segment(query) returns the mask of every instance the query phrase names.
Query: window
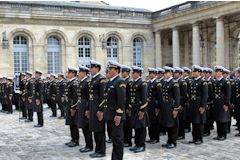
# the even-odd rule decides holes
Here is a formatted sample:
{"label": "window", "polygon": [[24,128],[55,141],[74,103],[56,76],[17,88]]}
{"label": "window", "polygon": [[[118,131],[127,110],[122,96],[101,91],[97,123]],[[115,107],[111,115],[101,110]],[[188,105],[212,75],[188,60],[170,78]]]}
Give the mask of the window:
{"label": "window", "polygon": [[138,67],[143,67],[142,61],[143,49],[143,40],[140,38],[135,38],[133,41],[133,65],[140,66]]}
{"label": "window", "polygon": [[50,36],[48,39],[48,74],[52,74],[50,73],[56,74],[60,72],[61,72],[61,47],[60,43],[61,44],[59,39],[58,38],[54,36]]}
{"label": "window", "polygon": [[13,50],[14,66],[14,73],[26,72],[28,69],[28,42],[26,38],[23,36],[19,35],[15,37],[14,36],[13,43]]}
{"label": "window", "polygon": [[78,50],[79,60],[79,64],[85,66],[90,67],[91,51],[91,42],[89,38],[84,36],[85,37],[81,37],[78,41]]}
{"label": "window", "polygon": [[118,40],[116,38],[112,37],[111,37],[107,39],[107,60],[111,60],[118,61]]}

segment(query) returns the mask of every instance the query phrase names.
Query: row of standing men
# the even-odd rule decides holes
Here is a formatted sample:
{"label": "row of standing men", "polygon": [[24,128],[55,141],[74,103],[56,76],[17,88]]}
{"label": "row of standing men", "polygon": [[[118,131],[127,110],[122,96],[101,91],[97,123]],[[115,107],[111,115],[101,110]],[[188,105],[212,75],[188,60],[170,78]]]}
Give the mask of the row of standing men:
{"label": "row of standing men", "polygon": [[[39,70],[35,70],[35,77],[31,79],[32,73],[21,74],[20,93],[19,105],[22,111],[23,118],[28,122],[33,121],[33,112],[36,112],[38,117],[38,123],[35,127],[43,127],[43,103],[46,102],[52,110],[52,117],[56,117],[56,103],[62,112],[59,118],[66,118],[66,125],[70,125],[71,141],[65,144],[70,147],[74,147],[79,145],[79,133],[78,128],[82,128],[86,144],[85,148],[80,148],[80,152],[89,152],[93,150],[93,146],[92,133],[96,144],[94,153],[90,154],[91,157],[104,157],[106,149],[105,140],[105,124],[107,124],[108,137],[113,142],[113,147],[112,160],[122,159],[123,155],[123,147],[128,147],[132,146],[132,138],[133,136],[135,145],[129,149],[135,153],[145,151],[146,128],[148,128],[149,139],[147,142],[154,144],[159,142],[159,137],[160,133],[168,133],[168,139],[167,143],[161,146],[170,149],[176,147],[177,143],[176,141],[185,138],[185,129],[190,130],[190,122],[192,125],[192,132],[193,140],[188,142],[198,145],[203,143],[203,136],[210,136],[210,131],[213,127],[213,122],[217,122],[217,136],[214,140],[225,140],[230,129],[231,115],[231,111],[234,110],[236,120],[239,122],[240,112],[240,68],[236,69],[236,77],[229,75],[229,71],[221,66],[215,66],[214,71],[209,68],[205,68],[195,65],[190,69],[186,67],[174,67],[166,66],[162,68],[149,68],[146,80],[142,80],[143,69],[137,66],[129,67],[110,60],[106,71],[106,76],[100,75],[101,63],[92,60],[89,68],[82,66],[77,69],[73,67],[68,67],[67,79],[64,79],[64,74],[58,74],[58,82],[55,75],[51,75],[48,81],[41,79],[42,72]],[[1,102],[8,112],[12,112],[10,108],[12,97],[12,86],[11,78],[5,78],[1,83]],[[134,128],[134,136],[131,134]],[[240,128],[239,123],[237,123],[239,129]]]}

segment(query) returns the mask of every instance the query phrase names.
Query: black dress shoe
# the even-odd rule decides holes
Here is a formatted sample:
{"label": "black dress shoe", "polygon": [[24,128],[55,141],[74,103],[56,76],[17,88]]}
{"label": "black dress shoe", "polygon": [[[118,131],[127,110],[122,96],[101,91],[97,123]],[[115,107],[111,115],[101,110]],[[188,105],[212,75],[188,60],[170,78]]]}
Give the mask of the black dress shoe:
{"label": "black dress shoe", "polygon": [[240,137],[240,133],[239,133],[234,136],[239,137]]}
{"label": "black dress shoe", "polygon": [[166,148],[169,149],[175,148],[176,146],[176,144],[171,144],[173,143],[169,144],[168,144]]}
{"label": "black dress shoe", "polygon": [[213,138],[214,140],[223,141],[227,138],[224,137],[217,137]]}
{"label": "black dress shoe", "polygon": [[162,144],[163,149],[164,148],[167,148],[168,144],[167,142],[166,144]]}
{"label": "black dress shoe", "polygon": [[151,144],[155,144],[159,142],[159,140],[151,140],[153,141],[149,143]]}
{"label": "black dress shoe", "polygon": [[112,143],[112,141],[113,140],[110,139],[106,140],[106,143]]}
{"label": "black dress shoe", "polygon": [[39,125],[34,125],[34,127],[41,128],[39,127],[43,127],[43,125],[41,125],[37,124]]}
{"label": "black dress shoe", "polygon": [[68,147],[72,147],[70,148],[74,147],[79,146],[79,143],[75,142],[70,142],[72,143],[68,144]]}
{"label": "black dress shoe", "polygon": [[86,147],[80,149],[78,150],[82,153],[84,153],[88,152],[93,151],[93,149]]}
{"label": "black dress shoe", "polygon": [[22,120],[26,120],[28,118],[24,117],[22,117],[18,119]]}
{"label": "black dress shoe", "polygon": [[130,147],[129,149],[130,151],[134,151],[139,147],[135,146],[132,146],[134,147]]}
{"label": "black dress shoe", "polygon": [[154,140],[147,140],[146,143],[150,143]]}
{"label": "black dress shoe", "polygon": [[204,137],[210,136],[210,133],[207,133],[203,134],[203,138]]}
{"label": "black dress shoe", "polygon": [[196,140],[194,144],[196,145],[199,145],[203,143],[201,140],[197,140],[197,142]]}
{"label": "black dress shoe", "polygon": [[67,146],[73,142],[71,141],[64,144],[67,145]]}
{"label": "black dress shoe", "polygon": [[125,143],[124,142],[124,147],[131,147],[132,145],[133,144]]}
{"label": "black dress shoe", "polygon": [[182,140],[186,138],[184,136],[180,136],[176,139],[178,140]]}
{"label": "black dress shoe", "polygon": [[197,141],[193,140],[188,142],[190,144],[196,143],[195,142]]}
{"label": "black dress shoe", "polygon": [[24,121],[26,122],[33,122],[33,120],[31,120],[27,119],[27,120]]}
{"label": "black dress shoe", "polygon": [[136,148],[138,149],[134,150],[134,153],[144,152],[145,151],[145,147],[138,147]]}
{"label": "black dress shoe", "polygon": [[93,153],[89,155],[91,156],[89,157],[94,158],[99,158],[107,156],[104,154],[97,153]]}

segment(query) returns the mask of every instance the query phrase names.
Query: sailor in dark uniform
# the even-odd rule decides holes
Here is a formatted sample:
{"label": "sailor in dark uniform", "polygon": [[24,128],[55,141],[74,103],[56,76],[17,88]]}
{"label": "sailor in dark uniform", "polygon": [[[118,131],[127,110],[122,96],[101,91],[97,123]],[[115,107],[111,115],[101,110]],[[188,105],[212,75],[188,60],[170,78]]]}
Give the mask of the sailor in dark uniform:
{"label": "sailor in dark uniform", "polygon": [[135,142],[135,146],[130,148],[130,151],[132,151],[135,153],[141,152],[145,151],[146,128],[149,124],[149,122],[147,112],[147,107],[148,103],[147,94],[148,90],[147,89],[147,82],[143,81],[141,77],[143,70],[144,69],[136,66],[132,66],[132,76],[133,80],[131,84],[130,85],[130,94],[129,111],[131,116],[130,117],[132,125],[132,129],[133,127],[135,131],[135,138],[134,136]]}
{"label": "sailor in dark uniform", "polygon": [[74,147],[79,146],[79,138],[78,119],[78,114],[77,110],[78,104],[78,96],[77,89],[79,84],[76,78],[78,70],[77,68],[72,67],[68,67],[68,71],[67,78],[68,78],[67,87],[65,88],[65,92],[66,98],[65,96],[66,106],[66,125],[69,125],[70,127],[71,141],[67,143],[64,144],[68,146],[69,147]]}
{"label": "sailor in dark uniform", "polygon": [[121,68],[121,76],[123,79],[126,86],[126,105],[125,103],[126,111],[125,109],[126,115],[126,119],[124,123],[124,147],[131,147],[132,145],[132,131],[130,117],[130,111],[129,104],[127,104],[131,101],[129,101],[130,97],[130,84],[132,81],[131,77],[130,76],[131,71],[131,67],[124,65],[122,65]]}
{"label": "sailor in dark uniform", "polygon": [[13,84],[12,79],[14,78],[10,77],[7,77],[5,92],[6,106],[7,115],[8,114],[12,114],[13,112],[13,106],[12,102],[13,94]]}
{"label": "sailor in dark uniform", "polygon": [[26,102],[28,118],[28,119],[24,121],[26,122],[33,122],[33,102],[34,86],[34,79],[32,77],[32,73],[28,71],[26,73],[26,83],[25,88],[26,86],[25,90],[26,88],[26,99],[25,103]]}
{"label": "sailor in dark uniform", "polygon": [[150,124],[149,123],[148,131],[150,139],[149,141],[145,141],[153,144],[158,143],[159,141],[159,128],[160,128],[158,116],[159,112],[158,107],[157,109],[159,99],[158,94],[162,94],[161,91],[162,86],[161,82],[157,80],[157,76],[158,70],[154,68],[148,68],[149,75],[149,80],[147,81],[148,85],[148,102],[147,111],[149,116],[149,120]]}
{"label": "sailor in dark uniform", "polygon": [[[231,103],[229,107],[230,117],[230,121],[228,123],[228,128],[227,133],[230,133],[231,129],[232,122],[232,118],[234,115],[232,106]],[[229,70],[225,68],[224,67],[223,73],[223,77],[229,81],[231,82],[229,83],[232,83],[232,79],[230,77],[230,70]],[[231,87],[232,89],[232,86]]]}
{"label": "sailor in dark uniform", "polygon": [[20,78],[20,85],[19,83],[20,92],[19,96],[21,97],[19,98],[20,104],[20,108],[22,113],[22,117],[19,119],[23,120],[27,119],[27,108],[25,104],[26,96],[25,87],[24,87],[26,83],[26,75],[25,73],[21,73]]}
{"label": "sailor in dark uniform", "polygon": [[103,112],[98,110],[103,104],[104,106],[104,91],[106,83],[106,78],[100,74],[101,66],[102,66],[99,62],[92,60],[90,62],[91,70],[90,68],[91,76],[91,80],[89,83],[89,109],[90,113],[89,118],[90,116],[89,123],[89,127],[90,131],[94,132],[94,137],[96,145],[95,152],[89,155],[93,158],[104,157],[106,153],[106,146],[105,139],[106,141],[105,130],[105,122],[103,118]]}
{"label": "sailor in dark uniform", "polygon": [[184,71],[184,70],[179,67],[175,67],[174,70],[174,80],[178,82],[179,83],[180,93],[180,103],[181,105],[178,116],[179,118],[179,127],[178,136],[178,140],[185,139],[185,128],[184,126],[186,118],[186,104],[188,100],[188,86],[187,82],[183,79],[182,75]]}
{"label": "sailor in dark uniform", "polygon": [[122,160],[123,158],[124,142],[124,137],[123,128],[125,117],[126,92],[126,85],[123,80],[119,75],[121,69],[121,65],[115,61],[109,61],[108,64],[109,71],[108,72],[109,76],[109,80],[107,83],[104,93],[104,105],[99,107],[104,111],[104,119],[110,127],[111,129],[111,135],[113,146],[112,155],[111,159],[114,160]]}
{"label": "sailor in dark uniform", "polygon": [[234,136],[239,137],[240,137],[240,68],[239,66],[236,70],[236,79],[234,80],[234,84],[232,88],[233,89],[232,92],[232,102],[234,106],[235,111],[235,115],[237,123],[237,128],[239,133]]}
{"label": "sailor in dark uniform", "polygon": [[207,83],[203,80],[201,76],[202,72],[202,67],[201,67],[197,65],[193,65],[192,69],[192,73],[193,79],[191,80],[189,98],[190,98],[189,105],[190,105],[189,112],[190,116],[189,114],[192,124],[192,132],[193,140],[191,141],[189,141],[189,143],[193,143],[197,145],[199,145],[203,143],[203,133],[204,125],[206,122],[206,109],[208,94],[208,87]]}
{"label": "sailor in dark uniform", "polygon": [[230,121],[230,105],[231,89],[231,85],[230,81],[224,78],[223,75],[224,67],[220,66],[215,66],[214,70],[215,72],[215,79],[213,83],[213,111],[215,116],[215,120],[217,124],[217,137],[214,138],[214,140],[218,140],[222,141],[226,139],[227,137],[227,129],[228,124]]}
{"label": "sailor in dark uniform", "polygon": [[190,116],[189,111],[189,98],[190,84],[191,80],[190,76],[191,72],[191,69],[187,67],[182,67],[183,71],[184,70],[183,74],[183,78],[186,82],[188,86],[188,100],[185,105],[186,117],[184,125],[185,129],[185,133],[191,132],[191,124],[189,114]]}
{"label": "sailor in dark uniform", "polygon": [[34,84],[34,88],[33,101],[34,99],[33,106],[33,111],[37,113],[38,124],[33,127],[43,127],[44,123],[43,116],[43,92],[44,88],[43,88],[44,86],[42,78],[41,80],[42,71],[40,70],[36,70],[35,73]]}
{"label": "sailor in dark uniform", "polygon": [[205,67],[203,72],[205,72],[205,76],[204,79],[208,86],[208,96],[206,108],[206,122],[204,126],[204,135],[202,136],[209,136],[211,131],[211,128],[213,128],[213,114],[212,110],[213,106],[212,101],[212,95],[213,91],[212,82],[213,82],[212,75],[213,70],[211,68]]}
{"label": "sailor in dark uniform", "polygon": [[60,117],[59,115],[58,119],[64,119],[65,117],[65,113],[66,107],[65,109],[66,104],[65,99],[65,90],[67,83],[65,79],[64,78],[64,74],[60,73],[58,73],[58,80],[56,84],[57,86],[57,103],[61,113],[60,112]]}
{"label": "sailor in dark uniform", "polygon": [[92,133],[89,129],[89,117],[87,113],[88,111],[89,113],[89,107],[88,103],[89,99],[89,87],[88,85],[89,81],[88,74],[90,70],[87,67],[83,66],[79,66],[79,78],[78,97],[78,110],[78,127],[82,129],[86,145],[85,146],[85,147],[80,149],[79,151],[84,153],[89,152],[93,150],[93,144]]}
{"label": "sailor in dark uniform", "polygon": [[52,115],[49,117],[57,117],[57,110],[56,103],[57,89],[56,82],[56,78],[55,74],[50,74],[50,79],[48,88],[49,104],[52,111]]}
{"label": "sailor in dark uniform", "polygon": [[179,85],[177,81],[174,81],[173,76],[174,68],[167,66],[166,65],[163,69],[165,70],[164,77],[164,82],[162,88],[162,92],[163,96],[162,100],[162,104],[159,104],[160,108],[160,122],[165,128],[168,133],[168,138],[167,143],[161,146],[170,149],[176,147],[177,143],[176,141],[178,136],[178,129],[179,125],[178,114],[180,107],[180,92]]}

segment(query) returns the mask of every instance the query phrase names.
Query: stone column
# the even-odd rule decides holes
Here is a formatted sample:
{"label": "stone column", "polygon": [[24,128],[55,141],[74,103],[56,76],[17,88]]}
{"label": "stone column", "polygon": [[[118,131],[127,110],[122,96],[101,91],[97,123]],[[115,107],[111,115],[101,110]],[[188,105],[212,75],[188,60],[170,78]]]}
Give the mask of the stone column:
{"label": "stone column", "polygon": [[217,18],[216,23],[216,64],[218,65],[222,65],[224,66],[225,65],[224,61],[225,63],[224,54],[225,49],[224,46],[224,23],[223,18],[219,17],[221,18]]}
{"label": "stone column", "polygon": [[189,34],[188,36],[189,33],[188,32],[184,34],[184,66],[189,66],[189,36],[188,38]]}
{"label": "stone column", "polygon": [[155,33],[155,66],[158,67],[162,67],[162,52],[161,37],[161,33],[162,32],[158,31],[156,32]]}
{"label": "stone column", "polygon": [[200,65],[201,56],[199,55],[201,55],[200,52],[200,41],[199,28],[198,23],[194,23],[193,25],[192,32],[193,36],[192,34],[192,48],[193,46],[192,50],[193,48],[192,53],[192,61],[193,65]]}
{"label": "stone column", "polygon": [[178,28],[174,27],[173,29],[172,36],[172,41],[173,41],[172,45],[173,49],[172,47],[173,51],[173,65],[174,67],[179,66],[180,66],[180,50],[179,37],[179,33]]}

